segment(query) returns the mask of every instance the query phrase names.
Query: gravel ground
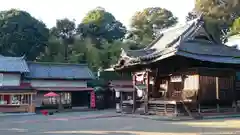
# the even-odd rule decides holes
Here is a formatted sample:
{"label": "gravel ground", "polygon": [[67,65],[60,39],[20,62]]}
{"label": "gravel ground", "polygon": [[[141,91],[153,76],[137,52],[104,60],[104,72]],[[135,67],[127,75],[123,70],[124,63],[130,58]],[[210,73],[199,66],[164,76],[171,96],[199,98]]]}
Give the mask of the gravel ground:
{"label": "gravel ground", "polygon": [[232,119],[203,120],[201,121],[189,121],[183,122],[159,121],[147,119],[139,118],[119,117],[95,118],[101,116],[110,116],[116,113],[113,112],[103,111],[97,111],[95,112],[84,112],[80,113],[76,112],[68,113],[62,113],[49,116],[36,115],[28,116],[0,117],[0,135],[60,135],[68,135],[72,134],[85,135],[200,135],[208,135],[235,134],[240,135],[240,118]]}

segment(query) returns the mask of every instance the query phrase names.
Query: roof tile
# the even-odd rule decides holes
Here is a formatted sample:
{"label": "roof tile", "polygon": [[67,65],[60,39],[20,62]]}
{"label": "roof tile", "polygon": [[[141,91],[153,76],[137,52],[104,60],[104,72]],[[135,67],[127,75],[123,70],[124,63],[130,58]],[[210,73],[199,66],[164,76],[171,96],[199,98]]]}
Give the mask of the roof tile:
{"label": "roof tile", "polygon": [[71,64],[53,63],[42,63],[32,62],[28,62],[28,64],[30,72],[26,76],[26,78],[47,79],[94,79],[94,76],[92,72],[88,67],[87,65],[83,64]]}
{"label": "roof tile", "polygon": [[0,55],[0,72],[17,72],[24,73],[29,72],[29,70],[25,60],[24,57],[7,57]]}

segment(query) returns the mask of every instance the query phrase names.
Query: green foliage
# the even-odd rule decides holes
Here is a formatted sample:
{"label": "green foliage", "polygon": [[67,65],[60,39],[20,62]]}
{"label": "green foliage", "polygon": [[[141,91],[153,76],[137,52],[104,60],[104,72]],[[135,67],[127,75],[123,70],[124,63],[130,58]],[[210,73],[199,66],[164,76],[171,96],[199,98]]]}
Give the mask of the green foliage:
{"label": "green foliage", "polygon": [[47,62],[53,61],[56,62],[64,62],[64,45],[60,42],[61,41],[54,36],[49,37],[48,46],[46,47],[44,52],[40,54],[40,55],[37,59],[38,61]]}
{"label": "green foliage", "polygon": [[206,24],[207,27],[209,32],[212,34],[214,39],[220,42],[222,42],[223,36],[222,30],[225,30],[229,28],[234,20],[234,19],[240,15],[240,1],[238,0],[196,0],[195,5],[195,11],[204,15],[204,18],[207,23]]}
{"label": "green foliage", "polygon": [[102,79],[97,79],[99,80],[92,80],[87,82],[88,87],[93,87],[91,88],[100,87],[107,87],[108,85],[108,81],[106,81]]}
{"label": "green foliage", "polygon": [[126,32],[126,27],[120,22],[116,20],[114,16],[110,13],[106,11],[102,8],[96,8],[87,13],[87,15],[83,18],[82,23],[78,25],[78,34],[79,34],[83,37],[89,37],[92,41],[95,44],[99,46],[97,46],[99,49],[103,41],[111,42],[115,40],[118,40],[123,38]]}
{"label": "green foliage", "polygon": [[131,23],[131,29],[132,39],[138,44],[143,42],[141,41],[145,41],[146,43],[147,44],[152,41],[155,37],[156,35],[156,31],[154,30],[159,30],[167,28],[176,24],[177,22],[177,18],[174,16],[173,16],[172,12],[162,8],[158,7],[150,7],[152,8],[147,8],[139,12],[137,12],[133,15]]}
{"label": "green foliage", "polygon": [[[132,18],[131,25],[131,29],[128,33],[124,25],[120,22],[110,13],[101,8],[97,8],[90,11],[87,14],[83,19],[81,23],[76,25],[74,21],[67,19],[56,20],[56,26],[48,30],[44,24],[31,16],[29,13],[23,11],[15,10],[4,11],[0,12],[0,53],[4,55],[13,56],[20,56],[25,55],[28,60],[33,60],[49,62],[87,63],[92,70],[96,71],[100,68],[105,69],[116,63],[121,52],[121,48],[134,50],[142,48],[149,44],[156,37],[157,31],[173,26],[177,23],[177,18],[168,10],[158,7],[145,8],[140,12],[136,12]],[[224,24],[229,23],[230,13],[234,13],[238,14],[239,10],[239,5],[236,0],[232,0],[237,3],[231,3],[227,6],[227,10],[222,7],[217,5],[211,0],[207,1],[203,0],[201,2],[197,1],[195,10],[198,12],[203,12],[205,16],[205,20],[207,21],[206,26],[209,32],[213,35],[215,39],[220,39],[220,35],[221,25]],[[233,23],[232,32],[239,32],[240,19],[238,19]],[[105,77],[110,76],[107,78],[123,78],[117,73],[106,74]],[[189,14],[188,19],[190,20],[195,18],[197,14]],[[127,32],[128,37],[125,38]]]}
{"label": "green foliage", "polygon": [[231,30],[230,34],[232,35],[239,34],[240,32],[240,17],[238,18],[234,21],[232,27],[231,25]]}
{"label": "green foliage", "polygon": [[76,29],[75,22],[73,21],[68,20],[70,19],[64,18],[66,19],[57,20],[56,22],[56,26],[54,27],[50,30],[50,34],[56,37],[57,38],[62,41],[61,44],[63,44],[64,48],[64,55],[65,61],[67,61],[69,56],[68,56],[71,50],[69,50],[70,45],[73,44],[76,33]]}
{"label": "green foliage", "polygon": [[223,22],[224,23],[231,24],[235,17],[240,15],[240,1],[238,0],[196,0],[195,5],[195,10],[204,14],[209,19],[218,20]]}
{"label": "green foliage", "polygon": [[128,73],[118,73],[114,71],[102,71],[100,74],[100,78],[104,79],[105,80],[132,80],[132,77],[130,72]]}
{"label": "green foliage", "polygon": [[37,56],[39,56],[40,53],[44,51],[44,49],[47,45],[49,33],[49,31],[46,27],[45,24],[38,20],[33,17],[28,13],[27,12],[14,9],[10,9],[12,10],[4,11],[0,12],[0,52],[2,55],[11,56],[26,56],[27,60],[35,60]]}
{"label": "green foliage", "polygon": [[69,44],[70,42],[71,44],[76,33],[76,29],[75,22],[70,20],[66,18],[65,19],[57,20],[56,22],[56,26],[54,27],[50,30],[51,34],[52,35],[53,35],[61,39],[65,40],[65,42]]}

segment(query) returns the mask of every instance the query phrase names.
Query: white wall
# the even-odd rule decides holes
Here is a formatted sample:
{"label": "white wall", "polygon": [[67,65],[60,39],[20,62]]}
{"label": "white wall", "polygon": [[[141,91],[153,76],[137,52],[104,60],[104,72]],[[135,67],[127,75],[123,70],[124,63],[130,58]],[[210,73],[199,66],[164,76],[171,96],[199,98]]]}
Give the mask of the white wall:
{"label": "white wall", "polygon": [[21,82],[20,74],[10,74],[0,73],[0,86],[19,86],[20,84],[20,80]]}
{"label": "white wall", "polygon": [[85,81],[68,81],[52,80],[30,80],[31,85],[34,87],[87,87],[87,82]]}

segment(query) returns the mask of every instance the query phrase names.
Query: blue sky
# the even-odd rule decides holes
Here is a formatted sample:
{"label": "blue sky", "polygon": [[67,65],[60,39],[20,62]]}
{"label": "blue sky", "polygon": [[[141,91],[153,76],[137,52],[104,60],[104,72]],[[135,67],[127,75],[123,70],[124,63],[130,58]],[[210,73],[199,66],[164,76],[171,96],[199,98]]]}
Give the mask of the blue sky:
{"label": "blue sky", "polygon": [[56,19],[61,19],[66,17],[70,19],[75,19],[78,24],[81,20],[88,11],[94,8],[99,6],[104,7],[107,11],[112,13],[115,17],[127,26],[129,25],[131,17],[135,12],[147,7],[162,7],[167,9],[173,12],[173,14],[179,18],[180,22],[184,22],[185,17],[189,11],[193,10],[194,4],[194,0],[4,0],[0,5],[0,10],[7,10],[13,8],[24,10],[30,13],[35,17],[43,21],[49,27],[55,26]]}

